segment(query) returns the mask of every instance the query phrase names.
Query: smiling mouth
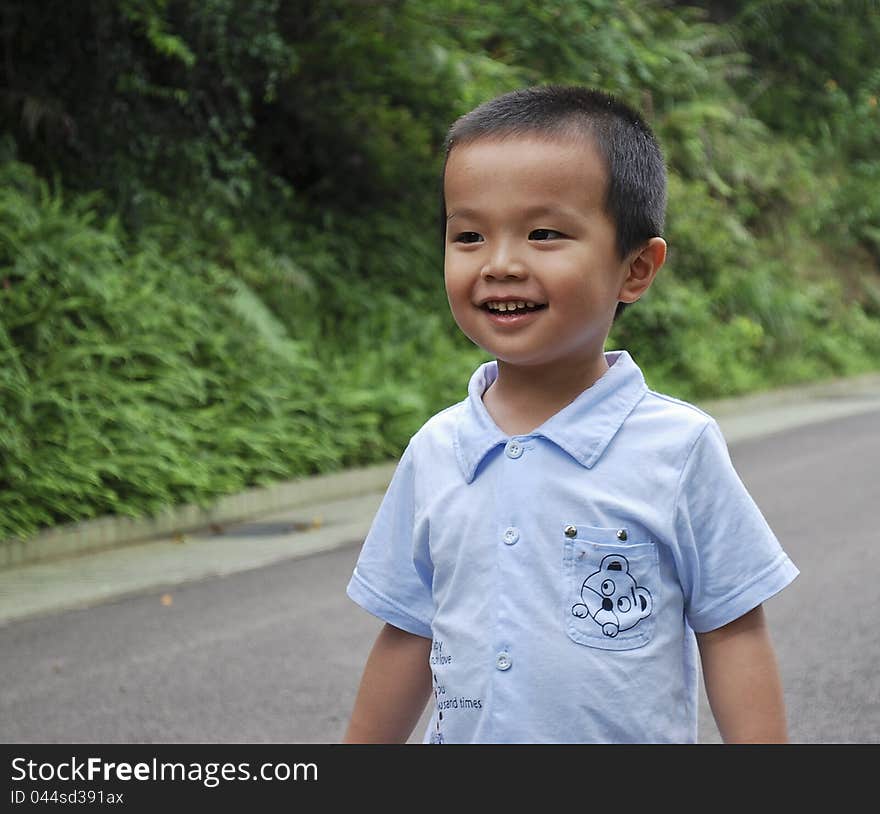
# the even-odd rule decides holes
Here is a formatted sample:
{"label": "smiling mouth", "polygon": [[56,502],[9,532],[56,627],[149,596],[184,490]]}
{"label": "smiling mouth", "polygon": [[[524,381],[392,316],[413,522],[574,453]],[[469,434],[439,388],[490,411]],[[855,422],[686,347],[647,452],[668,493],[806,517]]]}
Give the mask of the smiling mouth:
{"label": "smiling mouth", "polygon": [[548,305],[541,303],[537,303],[530,301],[489,301],[480,306],[484,310],[494,315],[503,316],[514,316],[519,314],[528,313],[544,309]]}

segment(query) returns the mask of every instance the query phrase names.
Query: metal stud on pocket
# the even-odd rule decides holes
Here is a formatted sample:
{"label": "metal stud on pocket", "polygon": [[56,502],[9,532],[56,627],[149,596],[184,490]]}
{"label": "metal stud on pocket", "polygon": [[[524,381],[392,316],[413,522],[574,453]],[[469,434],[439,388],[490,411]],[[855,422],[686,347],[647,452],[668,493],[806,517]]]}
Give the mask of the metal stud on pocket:
{"label": "metal stud on pocket", "polygon": [[572,538],[576,537],[577,531],[577,527],[570,524],[565,527],[564,532],[565,536]]}
{"label": "metal stud on pocket", "polygon": [[628,537],[627,531],[624,529],[619,529],[616,535],[619,541],[626,541]]}

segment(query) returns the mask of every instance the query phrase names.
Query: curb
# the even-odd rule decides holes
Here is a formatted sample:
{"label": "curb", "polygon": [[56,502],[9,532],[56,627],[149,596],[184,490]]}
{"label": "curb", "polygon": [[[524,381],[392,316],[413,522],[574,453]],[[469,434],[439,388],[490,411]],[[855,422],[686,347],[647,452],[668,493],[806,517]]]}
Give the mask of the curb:
{"label": "curb", "polygon": [[301,532],[251,538],[234,532],[215,537],[210,534],[121,545],[89,555],[30,564],[20,568],[0,569],[0,626],[50,613],[86,608],[109,601],[151,592],[171,591],[182,585],[210,578],[217,578],[359,543],[366,535],[382,494],[353,500],[365,504],[350,519]]}
{"label": "curb", "polygon": [[94,552],[191,532],[217,525],[228,525],[284,510],[334,501],[374,492],[383,492],[389,483],[397,462],[393,461],[335,473],[302,478],[223,497],[207,507],[191,504],[173,507],[155,517],[137,518],[111,516],[54,527],[25,540],[8,540],[0,543],[0,570]]}

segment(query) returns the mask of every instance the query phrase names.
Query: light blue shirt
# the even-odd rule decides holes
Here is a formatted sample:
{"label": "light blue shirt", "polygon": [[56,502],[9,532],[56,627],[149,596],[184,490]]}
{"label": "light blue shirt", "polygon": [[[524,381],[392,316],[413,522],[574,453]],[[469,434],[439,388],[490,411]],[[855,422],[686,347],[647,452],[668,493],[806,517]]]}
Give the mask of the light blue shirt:
{"label": "light blue shirt", "polygon": [[430,639],[435,708],[424,742],[566,743],[696,742],[699,657],[694,633],[716,629],[757,606],[789,584],[798,574],[735,471],[717,423],[699,408],[648,389],[641,371],[626,351],[606,353],[609,370],[579,397],[530,434],[508,437],[498,428],[484,407],[481,396],[497,375],[497,362],[482,364],[471,377],[467,399],[433,416],[410,440],[365,541],[346,592],[362,608],[397,627]]}

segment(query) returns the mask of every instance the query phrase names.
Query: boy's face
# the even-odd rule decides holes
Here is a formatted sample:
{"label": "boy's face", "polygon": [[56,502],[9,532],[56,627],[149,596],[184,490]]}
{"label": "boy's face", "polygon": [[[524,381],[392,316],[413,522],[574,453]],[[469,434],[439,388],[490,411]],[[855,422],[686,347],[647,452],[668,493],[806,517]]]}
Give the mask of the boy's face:
{"label": "boy's face", "polygon": [[[630,263],[617,254],[615,225],[603,209],[608,181],[605,166],[595,147],[583,138],[542,138],[526,136],[503,139],[485,139],[453,148],[449,156],[444,179],[447,217],[445,256],[445,284],[452,313],[461,330],[478,345],[508,365],[594,365],[601,356],[619,298],[629,300],[623,290]],[[527,307],[511,310],[517,302]]]}

